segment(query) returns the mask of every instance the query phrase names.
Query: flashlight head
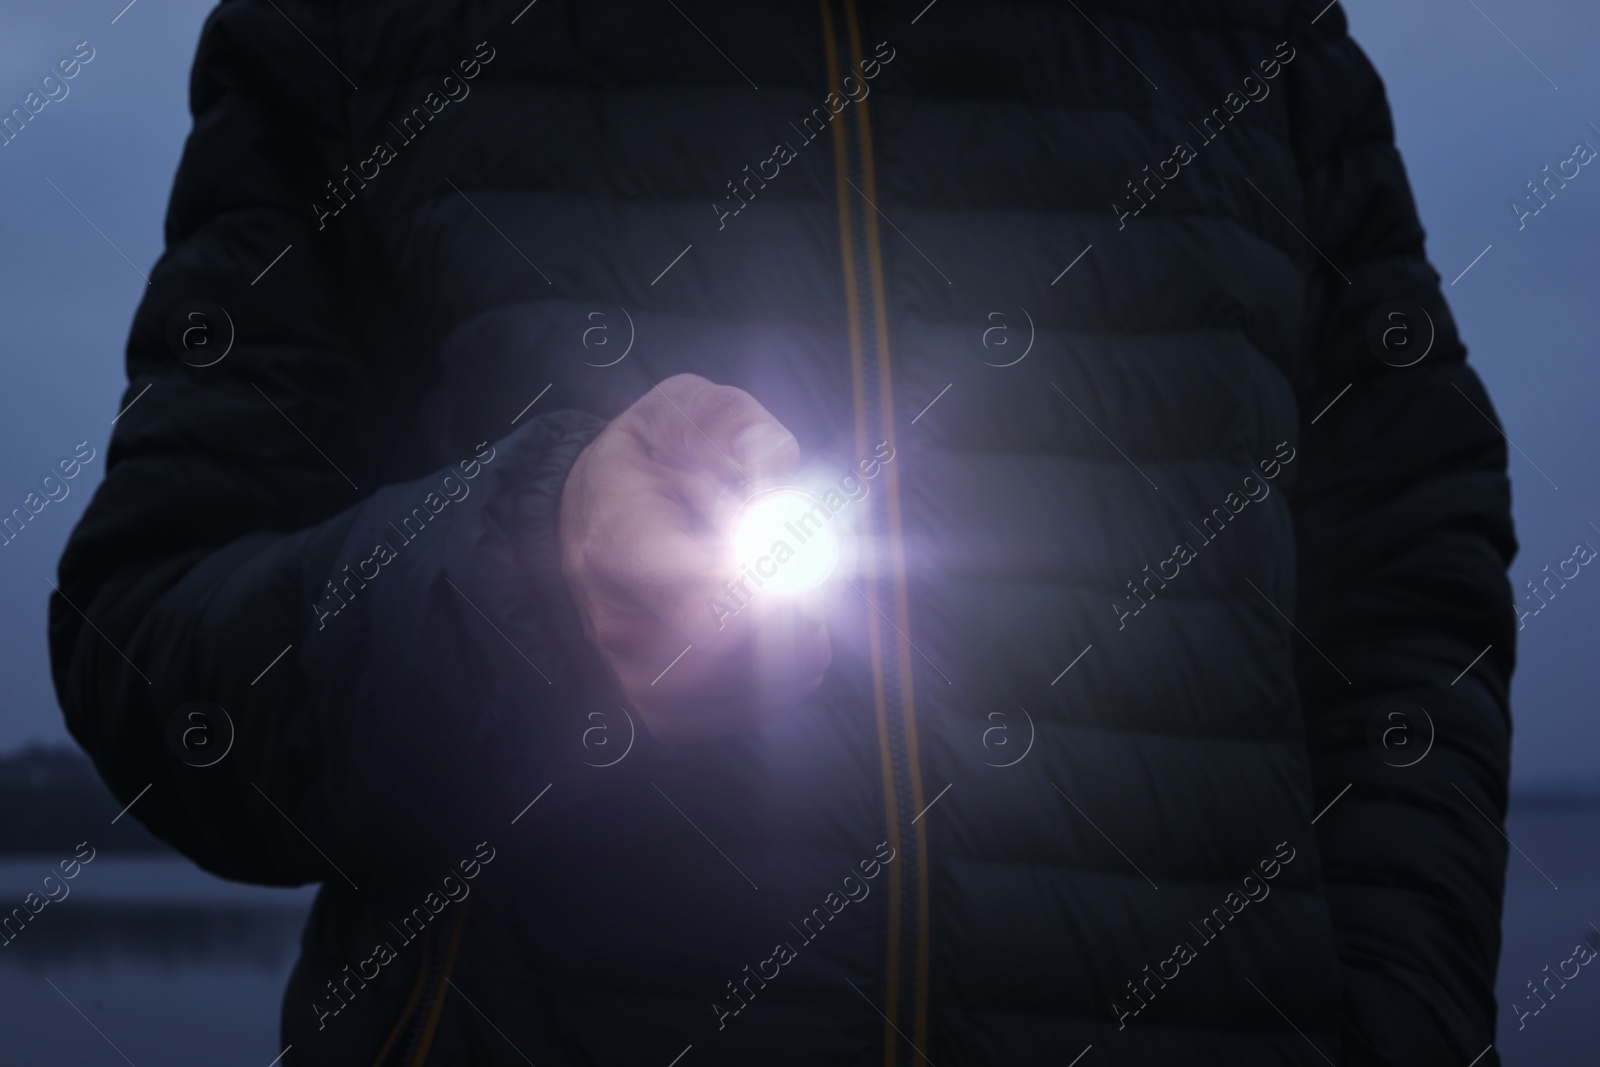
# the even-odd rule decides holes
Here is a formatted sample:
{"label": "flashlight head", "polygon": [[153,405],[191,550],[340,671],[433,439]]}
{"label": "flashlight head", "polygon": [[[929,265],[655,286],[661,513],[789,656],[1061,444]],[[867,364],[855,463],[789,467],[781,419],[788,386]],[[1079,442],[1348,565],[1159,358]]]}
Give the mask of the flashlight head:
{"label": "flashlight head", "polygon": [[733,548],[735,565],[756,575],[763,588],[781,592],[795,592],[821,585],[835,569],[841,554],[840,531],[835,528],[833,515],[820,497],[797,487],[787,486],[759,491],[742,506],[734,523]]}

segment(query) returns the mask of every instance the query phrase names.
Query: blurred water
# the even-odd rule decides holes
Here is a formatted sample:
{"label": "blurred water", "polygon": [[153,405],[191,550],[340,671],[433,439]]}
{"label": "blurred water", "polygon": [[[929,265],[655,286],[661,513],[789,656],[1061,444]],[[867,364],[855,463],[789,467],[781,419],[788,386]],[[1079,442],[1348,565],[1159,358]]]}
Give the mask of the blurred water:
{"label": "blurred water", "polygon": [[1600,948],[1600,861],[1600,810],[1590,809],[1513,811],[1505,832],[1514,845],[1509,858],[1503,947],[1497,987],[1500,1004],[1497,1044],[1507,1067],[1591,1067],[1600,1062],[1600,958],[1589,964],[1536,1015],[1524,1019],[1521,1030],[1511,1002],[1537,1006],[1524,983],[1543,978],[1546,964],[1554,971],[1581,940]]}
{"label": "blurred water", "polygon": [[[67,898],[48,904],[0,953],[0,1030],[5,1035],[0,1060],[7,1064],[139,1065],[164,1064],[265,1067],[281,1050],[276,1041],[282,990],[292,967],[315,887],[293,890],[269,889],[224,882],[175,857],[129,858],[101,853],[72,880]],[[0,906],[8,913],[70,854],[0,860]]]}
{"label": "blurred water", "polygon": [[[102,853],[71,882],[71,896],[48,906],[0,952],[0,1018],[4,1064],[97,1065],[205,1064],[209,1067],[266,1067],[278,1054],[277,1029],[282,990],[298,950],[298,937],[315,891],[268,889],[223,882],[176,858],[125,858]],[[1589,923],[1600,926],[1600,809],[1526,809],[1513,814],[1507,831],[1514,848],[1507,876],[1507,906],[1500,982],[1500,1052],[1507,1067],[1588,1067],[1600,1061],[1600,960],[1582,971],[1520,1030],[1511,999],[1529,1000],[1523,984],[1569,957],[1580,939],[1600,944]],[[14,907],[65,855],[0,861],[0,909]]]}

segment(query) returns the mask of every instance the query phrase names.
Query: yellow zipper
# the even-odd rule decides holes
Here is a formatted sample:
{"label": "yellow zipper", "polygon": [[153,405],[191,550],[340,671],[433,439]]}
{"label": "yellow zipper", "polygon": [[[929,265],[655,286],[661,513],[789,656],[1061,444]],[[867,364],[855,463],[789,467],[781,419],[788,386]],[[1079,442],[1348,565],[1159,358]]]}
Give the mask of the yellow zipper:
{"label": "yellow zipper", "polygon": [[[884,466],[888,553],[897,635],[885,640],[876,619],[883,606],[872,600],[869,642],[889,844],[912,864],[892,864],[889,869],[884,1048],[886,1065],[896,1067],[904,1018],[911,1017],[910,1038],[917,1048],[926,1048],[930,940],[929,885],[926,823],[910,825],[911,849],[902,830],[903,817],[924,807],[909,638],[910,618],[898,467]],[[856,226],[851,214],[859,195],[867,200],[861,223],[872,308],[870,342],[875,350],[879,398],[878,425],[881,439],[895,445],[891,355],[888,330],[884,258],[876,210],[869,205],[878,203],[869,106],[865,96],[853,105],[860,164],[860,194],[850,186],[847,121],[832,122],[843,269],[847,306],[857,453],[865,456],[877,442],[869,439],[873,421],[866,385],[867,325],[858,288],[861,268],[855,252]],[[829,0],[820,0],[830,90],[842,86],[837,26]],[[852,66],[859,71],[863,56],[855,0],[839,0]],[[877,593],[880,562],[869,519],[863,540],[862,558],[868,599]],[[914,959],[903,960],[905,880],[913,879],[915,939]],[[895,719],[904,737],[909,797],[897,786],[893,754]],[[891,655],[898,683],[898,701],[892,701],[885,685]],[[908,966],[911,976],[909,997],[904,990]]]}

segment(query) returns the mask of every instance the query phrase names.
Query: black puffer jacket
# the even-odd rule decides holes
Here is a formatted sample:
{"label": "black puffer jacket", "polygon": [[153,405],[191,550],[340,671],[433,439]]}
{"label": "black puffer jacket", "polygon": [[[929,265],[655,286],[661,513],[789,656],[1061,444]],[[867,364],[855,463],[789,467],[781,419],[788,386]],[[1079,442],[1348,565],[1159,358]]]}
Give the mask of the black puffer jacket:
{"label": "black puffer jacket", "polygon": [[[1513,641],[1505,567],[1514,550],[1503,444],[1427,261],[1381,86],[1334,5],[1277,0],[975,4],[842,0],[769,4],[228,0],[207,22],[192,80],[195,126],[178,173],[161,257],[128,345],[131,408],[115,426],[107,477],[67,549],[51,620],[56,680],[70,726],[120,798],[151,828],[215,873],[263,883],[325,883],[282,1011],[287,1064],[1067,1064],[1279,1064],[1465,1065],[1492,1042]],[[839,506],[860,553],[829,601],[835,662],[818,694],[763,731],[669,752],[637,731],[580,630],[556,566],[555,511],[566,470],[608,417],[681,371],[746,388],[797,433],[821,476],[861,497]],[[189,700],[225,708],[233,747],[211,767],[183,748]]]}

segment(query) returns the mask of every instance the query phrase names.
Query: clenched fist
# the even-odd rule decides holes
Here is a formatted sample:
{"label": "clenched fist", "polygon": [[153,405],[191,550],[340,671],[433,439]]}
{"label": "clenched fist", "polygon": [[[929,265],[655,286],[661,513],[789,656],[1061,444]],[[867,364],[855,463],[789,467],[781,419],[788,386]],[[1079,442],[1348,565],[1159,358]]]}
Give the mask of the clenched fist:
{"label": "clenched fist", "polygon": [[562,490],[560,525],[562,569],[587,631],[649,731],[664,742],[694,741],[746,729],[793,707],[817,688],[832,658],[827,629],[807,597],[762,596],[725,625],[709,607],[729,578],[736,578],[725,525],[731,488],[792,469],[799,461],[797,439],[748,393],[689,374],[664,380],[612,422],[579,456]]}

